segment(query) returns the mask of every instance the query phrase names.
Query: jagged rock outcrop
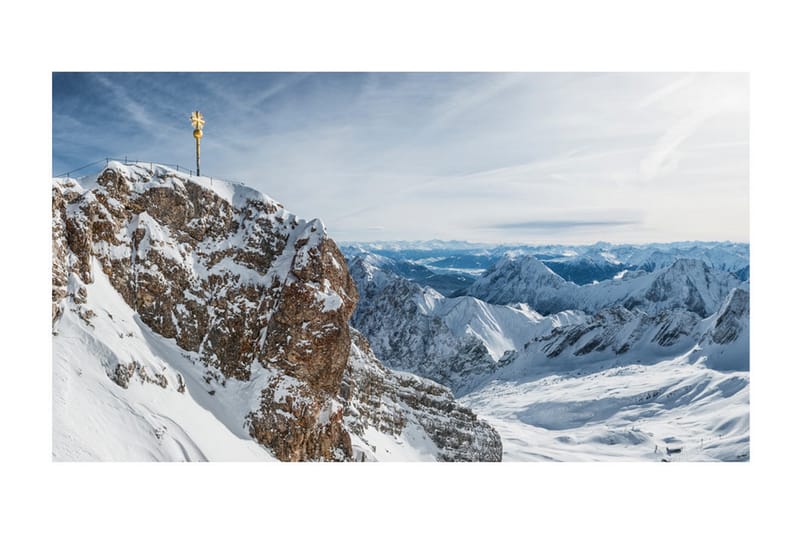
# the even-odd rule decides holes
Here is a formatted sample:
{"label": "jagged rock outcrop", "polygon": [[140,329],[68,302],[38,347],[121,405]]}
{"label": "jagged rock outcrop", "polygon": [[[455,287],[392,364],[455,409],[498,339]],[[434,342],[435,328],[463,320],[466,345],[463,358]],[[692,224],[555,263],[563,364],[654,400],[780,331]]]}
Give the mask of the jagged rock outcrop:
{"label": "jagged rock outcrop", "polygon": [[702,358],[707,366],[722,370],[740,370],[748,368],[749,354],[749,293],[741,288],[733,288],[717,312],[706,318],[689,309],[665,309],[651,315],[637,308],[629,309],[620,305],[599,311],[583,320],[555,327],[543,334],[534,336],[521,350],[509,353],[499,361],[497,370],[492,377],[496,379],[509,378],[545,372],[549,369],[578,368],[598,361],[635,362],[651,362],[660,358],[690,355],[692,362]]}
{"label": "jagged rock outcrop", "polygon": [[750,292],[742,288],[735,288],[728,296],[720,309],[706,320],[708,327],[700,341],[701,352],[706,354],[706,362],[707,366],[721,370],[749,370],[750,338],[749,320],[750,316]]}
{"label": "jagged rock outcrop", "polygon": [[400,435],[410,427],[418,427],[438,449],[437,459],[445,461],[500,461],[502,457],[502,443],[496,431],[486,423],[477,419],[472,411],[457,403],[448,389],[434,382],[412,374],[388,371],[374,356],[365,337],[353,329],[352,333],[354,341],[349,364],[341,387],[341,398],[346,403],[345,416],[346,424],[355,435],[363,436],[367,427],[374,426],[391,435]]}
{"label": "jagged rock outcrop", "polygon": [[[539,316],[525,309],[498,309],[470,297],[446,298],[436,291],[403,278],[373,263],[370,256],[360,256],[350,260],[350,270],[357,284],[362,300],[352,318],[353,325],[370,339],[371,346],[382,362],[390,368],[414,373],[451,387],[457,395],[468,389],[476,376],[487,374],[493,370],[495,362],[488,346],[488,338],[502,337],[502,331],[484,332],[477,323],[502,328],[501,324],[512,324],[519,330],[534,325]],[[492,347],[497,350],[512,348],[508,345],[500,348]],[[500,313],[502,318],[493,314]]]}
{"label": "jagged rock outcrop", "polygon": [[66,201],[63,188],[59,186],[53,186],[52,211],[52,320],[59,318],[62,312],[61,302],[67,295],[68,271],[67,257],[68,253],[66,238]]}
{"label": "jagged rock outcrop", "polygon": [[697,340],[699,334],[696,330],[701,320],[696,314],[684,310],[664,311],[654,316],[650,316],[638,310],[631,310],[618,306],[603,310],[592,316],[585,322],[556,328],[544,335],[535,337],[525,346],[525,350],[533,350],[544,355],[548,358],[555,358],[567,353],[580,357],[596,352],[608,351],[616,355],[626,354],[636,345],[641,350],[643,346],[653,346],[650,350],[671,347],[679,343],[686,344]]}
{"label": "jagged rock outcrop", "polygon": [[[348,323],[359,297],[342,255],[319,220],[300,220],[269,197],[242,186],[215,180],[214,184],[160,167],[112,163],[95,179],[53,181],[53,322],[65,312],[75,312],[91,328],[94,311],[85,300],[97,276],[103,276],[150,330],[165,338],[174,339],[180,349],[196,354],[210,386],[224,387],[228,380],[263,383],[250,400],[253,409],[244,417],[251,436],[283,460],[344,460],[354,458],[350,437],[344,418],[344,403],[339,396],[353,344]],[[132,359],[107,369],[108,376],[123,386],[137,374],[147,376],[146,381],[165,386],[165,376]],[[451,420],[459,428],[460,419]]]}
{"label": "jagged rock outcrop", "polygon": [[749,325],[750,300],[748,291],[736,287],[731,293],[719,311],[713,318],[712,323],[713,325],[709,332],[712,341],[717,344],[727,344],[735,341]]}

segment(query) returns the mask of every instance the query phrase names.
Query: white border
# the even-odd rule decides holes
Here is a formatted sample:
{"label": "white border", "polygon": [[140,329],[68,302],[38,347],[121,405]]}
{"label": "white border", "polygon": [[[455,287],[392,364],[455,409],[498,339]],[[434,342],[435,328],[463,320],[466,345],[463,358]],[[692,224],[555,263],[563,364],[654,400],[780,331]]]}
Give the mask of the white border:
{"label": "white border", "polygon": [[[783,4],[724,2],[480,2],[364,1],[201,4],[144,1],[113,7],[107,2],[68,2],[49,6],[17,7],[4,18],[3,147],[3,296],[3,437],[4,530],[127,531],[214,531],[253,528],[265,530],[460,531],[616,529],[646,531],[782,529],[793,520],[796,426],[794,383],[798,377],[795,313],[798,280],[794,233],[797,223],[798,95],[796,18]],[[51,76],[53,70],[296,70],[737,71],[752,72],[751,218],[753,315],[752,462],[744,465],[548,464],[462,465],[251,465],[51,464],[50,459],[50,340],[49,307]]]}

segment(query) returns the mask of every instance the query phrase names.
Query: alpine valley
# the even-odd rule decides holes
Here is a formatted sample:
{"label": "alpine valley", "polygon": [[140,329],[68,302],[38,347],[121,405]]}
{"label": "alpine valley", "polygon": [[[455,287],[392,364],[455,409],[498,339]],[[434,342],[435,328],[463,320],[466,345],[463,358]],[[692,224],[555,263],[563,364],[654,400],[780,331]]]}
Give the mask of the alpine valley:
{"label": "alpine valley", "polygon": [[342,246],[361,297],[351,322],[369,339],[376,356],[390,368],[415,373],[449,386],[458,398],[499,431],[503,441],[503,460],[557,460],[734,461],[749,460],[749,244],[701,242],[640,245],[536,246],[496,246],[457,242],[424,242],[347,243]]}
{"label": "alpine valley", "polygon": [[639,245],[597,244],[580,246],[485,245],[450,241],[347,243],[337,246],[319,219],[300,219],[265,194],[232,182],[188,175],[159,165],[110,163],[97,175],[52,180],[53,456],[55,460],[415,461],[624,460],[667,461],[749,461],[749,244],[698,242]]}

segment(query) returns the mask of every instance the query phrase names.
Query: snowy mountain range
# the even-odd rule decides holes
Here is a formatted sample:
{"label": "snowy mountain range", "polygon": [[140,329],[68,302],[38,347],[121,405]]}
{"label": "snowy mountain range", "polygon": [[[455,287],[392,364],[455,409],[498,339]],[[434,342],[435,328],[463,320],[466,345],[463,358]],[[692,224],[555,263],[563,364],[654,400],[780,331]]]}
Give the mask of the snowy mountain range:
{"label": "snowy mountain range", "polygon": [[463,242],[349,243],[339,249],[318,219],[302,220],[265,194],[238,184],[183,174],[157,165],[111,163],[95,177],[53,180],[53,458],[59,460],[495,461],[500,460],[749,460],[749,245],[737,243],[597,244],[582,246],[483,245]]}
{"label": "snowy mountain range", "polygon": [[[399,273],[450,296],[465,294],[464,290],[478,277],[506,256],[525,255],[537,258],[555,273],[566,280],[582,285],[613,278],[624,271],[643,270],[650,272],[669,266],[678,259],[699,259],[713,269],[734,273],[743,281],[749,279],[749,245],[744,243],[716,242],[683,242],[634,245],[599,242],[591,245],[543,245],[509,244],[495,245],[453,241],[400,241],[402,242],[346,243],[341,248],[347,257],[370,253],[404,266],[394,269]],[[448,275],[458,274],[462,277],[441,285],[437,279],[427,281],[433,274]],[[425,269],[419,274],[406,276],[400,269],[409,270],[413,268]]]}
{"label": "snowy mountain range", "polygon": [[494,305],[470,296],[448,298],[436,291],[409,280],[384,267],[386,263],[378,256],[368,254],[350,258],[349,268],[361,296],[361,302],[352,318],[353,324],[368,337],[382,361],[393,368],[422,375],[449,386],[456,392],[470,389],[475,377],[492,372],[498,360],[508,351],[521,350],[534,333],[549,331],[551,324],[564,325],[583,318],[583,313],[569,312],[546,318],[532,310],[527,304],[509,305]]}
{"label": "snowy mountain range", "polygon": [[319,220],[302,220],[267,196],[246,187],[215,179],[191,177],[157,165],[110,165],[94,178],[53,180],[53,457],[59,460],[500,460],[502,451],[498,433],[457,402],[447,388],[420,377],[389,371],[375,358],[367,340],[347,324],[359,297],[343,257]]}
{"label": "snowy mountain range", "polygon": [[[683,459],[739,460],[749,458],[749,283],[732,272],[750,266],[739,259],[711,267],[709,258],[730,256],[713,246],[689,246],[679,243],[676,251],[662,250],[643,255],[650,258],[655,252],[675,258],[663,268],[624,270],[610,279],[582,286],[564,279],[533,254],[506,252],[465,290],[468,295],[447,297],[386,267],[386,258],[362,249],[347,260],[362,298],[351,320],[372,342],[376,355],[390,367],[417,373],[445,384],[500,431],[507,460],[627,458],[676,460],[675,454],[665,457],[666,450],[684,449]],[[678,427],[682,418],[697,419],[691,432]],[[644,433],[630,429],[637,423],[657,430]],[[628,388],[642,390],[624,401],[620,398]],[[704,258],[683,256],[686,250],[701,251]],[[743,246],[723,244],[721,248],[747,249]],[[621,445],[610,454],[608,446]]]}
{"label": "snowy mountain range", "polygon": [[651,272],[643,271],[626,272],[612,279],[580,286],[563,279],[535,257],[524,255],[505,257],[478,279],[467,289],[467,293],[488,302],[501,304],[523,302],[546,314],[572,309],[593,312],[616,305],[622,305],[627,308],[638,308],[651,313],[666,309],[685,308],[704,317],[714,312],[731,290],[742,283],[738,278],[728,272],[714,270],[701,260],[683,258],[677,259],[668,266]]}

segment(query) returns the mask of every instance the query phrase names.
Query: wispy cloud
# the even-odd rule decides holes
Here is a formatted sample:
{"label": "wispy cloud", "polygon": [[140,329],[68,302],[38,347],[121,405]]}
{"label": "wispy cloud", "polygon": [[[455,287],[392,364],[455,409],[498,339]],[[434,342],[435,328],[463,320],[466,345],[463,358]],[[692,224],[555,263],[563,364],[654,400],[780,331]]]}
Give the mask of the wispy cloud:
{"label": "wispy cloud", "polygon": [[694,73],[673,81],[658,89],[650,93],[639,102],[636,107],[642,109],[651,106],[673,94],[689,86],[693,81],[695,77]]}
{"label": "wispy cloud", "polygon": [[150,116],[146,106],[131,98],[124,87],[113,82],[106,75],[96,74],[94,77],[99,84],[111,92],[113,96],[113,100],[118,104],[124,113],[119,115],[117,118],[120,122],[130,119],[143,128],[157,132],[156,127],[160,125],[158,121]]}
{"label": "wispy cloud", "polygon": [[703,109],[670,126],[659,139],[641,162],[642,177],[646,180],[652,180],[662,175],[662,171],[667,165],[677,149],[689,138],[710,118],[715,114],[716,109]]}
{"label": "wispy cloud", "polygon": [[557,234],[560,241],[599,239],[607,240],[746,239],[748,234],[748,77],[741,74],[722,74],[330,73],[164,73],[142,74],[108,73],[54,75],[53,170],[56,174],[108,156],[124,155],[189,166],[193,160],[194,143],[187,116],[195,108],[207,117],[201,166],[206,174],[242,181],[275,197],[302,217],[322,217],[335,237],[350,240],[373,238],[379,226],[382,238],[504,239],[508,233]]}
{"label": "wispy cloud", "polygon": [[588,227],[604,227],[627,226],[639,224],[639,221],[631,220],[529,220],[525,221],[495,224],[486,227],[493,229],[514,229],[537,230],[567,230],[575,228]]}
{"label": "wispy cloud", "polygon": [[489,74],[472,81],[467,87],[453,86],[454,92],[446,98],[438,108],[433,113],[429,128],[434,129],[444,129],[459,118],[498,97],[505,91],[524,80],[524,77],[517,74]]}

